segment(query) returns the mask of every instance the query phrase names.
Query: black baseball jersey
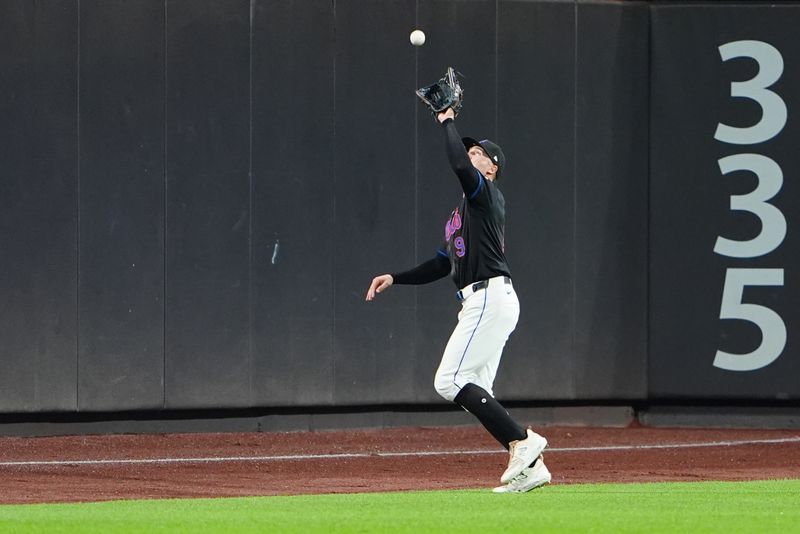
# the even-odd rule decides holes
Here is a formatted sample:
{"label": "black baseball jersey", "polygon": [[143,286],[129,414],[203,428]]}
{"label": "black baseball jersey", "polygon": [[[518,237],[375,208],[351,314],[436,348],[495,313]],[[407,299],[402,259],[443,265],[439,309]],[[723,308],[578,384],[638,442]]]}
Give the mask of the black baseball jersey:
{"label": "black baseball jersey", "polygon": [[450,274],[456,286],[460,289],[472,283],[502,275],[511,277],[504,251],[505,201],[501,192],[494,182],[485,178],[472,164],[453,120],[447,120],[442,124],[445,134],[446,151],[452,168],[460,182],[464,193],[460,205],[452,212],[445,225],[444,243],[434,258],[408,271],[393,274],[395,284],[425,284]]}
{"label": "black baseball jersey", "polygon": [[502,194],[495,184],[474,170],[480,178],[475,190],[468,197],[466,192],[460,204],[451,214],[445,225],[445,242],[441,250],[446,252],[451,264],[451,275],[456,287],[462,288],[472,283],[501,275],[511,276],[504,253],[505,200]]}
{"label": "black baseball jersey", "polygon": [[502,275],[511,276],[504,250],[505,200],[502,193],[494,182],[485,178],[472,164],[452,120],[447,120],[444,124],[448,157],[452,167],[459,179],[464,193],[460,205],[452,212],[445,225],[445,242],[440,252],[446,252],[451,264],[451,275],[456,287],[462,288],[472,283]]}

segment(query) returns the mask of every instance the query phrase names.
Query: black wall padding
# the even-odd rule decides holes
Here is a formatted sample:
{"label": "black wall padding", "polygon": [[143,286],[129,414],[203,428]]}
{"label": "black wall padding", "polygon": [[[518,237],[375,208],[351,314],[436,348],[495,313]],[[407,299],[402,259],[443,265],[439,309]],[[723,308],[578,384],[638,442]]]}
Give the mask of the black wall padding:
{"label": "black wall padding", "polygon": [[[449,278],[424,287],[394,287],[370,304],[363,301],[372,276],[409,268],[434,256],[443,239],[445,221],[462,194],[445,158],[440,126],[413,94],[452,66],[462,73],[466,101],[456,124],[462,134],[498,141],[509,159],[500,185],[507,199],[506,249],[522,307],[519,325],[508,343],[494,390],[502,400],[591,402],[660,399],[790,399],[798,397],[794,273],[798,175],[794,110],[800,52],[792,24],[800,7],[682,3],[525,1],[217,0],[55,0],[45,3],[11,0],[0,3],[0,309],[0,412],[101,411],[208,408],[353,406],[441,402],[431,382],[459,310]],[[752,99],[730,97],[731,82],[751,79],[758,71],[753,59],[721,60],[718,46],[740,39],[767,42],[779,52],[785,67],[772,89],[786,104],[789,119],[777,135],[745,146],[714,139],[718,122],[740,127],[760,121],[761,109]],[[720,174],[718,159],[740,153],[762,154],[778,164],[785,178],[772,203],[786,220],[786,236],[774,250],[748,259],[714,253],[717,236],[746,241],[762,231],[756,215],[730,209],[731,197],[754,190],[753,173]],[[731,371],[712,366],[717,349],[744,354],[763,344],[757,321],[719,318],[724,285],[739,269],[782,269],[784,285],[746,284],[733,313],[752,303],[777,314],[787,333],[785,347],[772,363],[755,371]],[[411,47],[407,34],[417,26],[428,34],[424,47]],[[774,315],[767,338],[775,343]]]}
{"label": "black wall padding", "polygon": [[[798,188],[797,124],[800,48],[794,32],[799,6],[715,6],[653,6],[652,11],[652,74],[650,236],[651,241],[650,318],[648,396],[655,398],[775,399],[784,400],[800,398],[798,348],[800,290],[794,281],[800,259],[798,243],[800,192]],[[759,179],[753,171],[739,170],[722,174],[720,160],[744,155],[750,161],[769,159],[783,177],[779,190],[769,192],[768,208],[757,201],[756,210],[777,211],[785,224],[765,224],[750,210],[731,210],[731,202],[754,191],[759,183],[768,184],[772,170]],[[755,98],[731,97],[732,84],[751,80],[763,69],[766,81],[754,84],[770,92],[786,108],[786,122],[780,121],[779,105],[768,104],[765,112]],[[761,234],[769,245],[738,256],[715,252],[717,238],[748,242]],[[749,134],[740,140],[714,136],[719,124],[747,130],[763,121],[776,126],[767,135]],[[719,47],[739,42],[738,57],[723,61]],[[717,351],[728,352],[737,370],[715,365]],[[771,285],[769,272],[782,274],[783,284]],[[730,300],[727,317],[723,319],[723,299]],[[754,353],[761,347],[767,350],[765,359]],[[785,332],[785,343],[781,344],[781,327]]]}
{"label": "black wall padding", "polygon": [[55,0],[44,4],[18,0],[0,3],[0,173],[0,409],[11,413],[77,409],[78,275],[79,112],[78,107],[78,11],[76,2]]}
{"label": "black wall padding", "polygon": [[109,410],[164,407],[164,342],[165,120],[165,91],[164,16],[163,3],[155,0],[133,3],[122,0],[90,0],[81,2],[80,93],[79,282],[78,409]]}

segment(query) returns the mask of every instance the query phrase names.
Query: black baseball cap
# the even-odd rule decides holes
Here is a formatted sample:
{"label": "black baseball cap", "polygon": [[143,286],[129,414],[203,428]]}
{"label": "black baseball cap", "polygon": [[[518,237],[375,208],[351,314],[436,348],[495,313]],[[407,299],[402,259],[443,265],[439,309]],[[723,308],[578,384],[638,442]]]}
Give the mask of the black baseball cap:
{"label": "black baseball cap", "polygon": [[462,141],[467,151],[474,146],[479,146],[488,154],[490,158],[498,167],[496,177],[500,178],[501,172],[505,165],[505,157],[501,148],[493,142],[487,139],[479,141],[470,137],[463,137]]}

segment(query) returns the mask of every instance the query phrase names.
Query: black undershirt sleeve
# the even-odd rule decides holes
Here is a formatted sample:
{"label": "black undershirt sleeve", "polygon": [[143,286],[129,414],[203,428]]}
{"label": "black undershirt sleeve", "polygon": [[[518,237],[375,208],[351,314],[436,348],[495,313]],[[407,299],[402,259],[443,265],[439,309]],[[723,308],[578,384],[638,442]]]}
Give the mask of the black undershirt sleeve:
{"label": "black undershirt sleeve", "polygon": [[473,194],[477,191],[481,183],[479,172],[472,164],[461,138],[452,119],[447,119],[442,124],[445,135],[445,144],[447,156],[451,167],[461,183],[462,188],[467,198],[471,198]]}
{"label": "black undershirt sleeve", "polygon": [[434,258],[423,263],[416,267],[406,271],[392,275],[394,284],[409,285],[419,285],[429,283],[447,276],[451,271],[449,258],[440,252]]}

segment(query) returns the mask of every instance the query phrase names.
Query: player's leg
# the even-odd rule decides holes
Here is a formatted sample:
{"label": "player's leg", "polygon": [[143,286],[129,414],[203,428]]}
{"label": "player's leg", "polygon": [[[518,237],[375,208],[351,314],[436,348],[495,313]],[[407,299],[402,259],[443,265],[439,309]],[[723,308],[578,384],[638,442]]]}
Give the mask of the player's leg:
{"label": "player's leg", "polygon": [[454,401],[475,416],[492,435],[504,448],[509,449],[510,443],[527,437],[525,429],[516,422],[502,405],[494,398],[492,388],[501,357],[502,351],[502,346],[477,373],[474,379],[460,390]]}
{"label": "player's leg", "polygon": [[479,370],[476,380],[474,383],[484,389],[488,393],[493,396],[493,386],[497,373],[501,359],[503,348],[502,346],[493,357],[491,357],[483,368]]}
{"label": "player's leg", "polygon": [[506,449],[509,443],[526,438],[526,433],[491,394],[492,385],[503,348],[509,336],[515,327],[519,316],[519,304],[511,286],[490,284],[489,288],[475,293],[464,301],[458,324],[450,337],[439,368],[436,373],[435,386],[440,395],[459,404],[475,416],[483,425]]}
{"label": "player's leg", "polygon": [[[466,384],[476,382],[478,376],[492,358],[496,356],[499,343],[501,347],[515,326],[517,312],[501,307],[490,298],[488,290],[482,290],[473,294],[463,302],[458,322],[449,339],[435,377],[434,386],[441,396],[452,401],[458,393]],[[507,318],[501,315],[502,310],[506,312]]]}
{"label": "player's leg", "polygon": [[510,452],[509,465],[501,478],[502,483],[508,483],[533,464],[547,444],[546,439],[529,429],[525,430],[517,423],[491,394],[492,386],[506,341],[516,326],[519,313],[519,303],[511,285],[490,285],[488,289],[474,294],[465,302],[459,317],[459,322],[450,339],[435,379],[436,390],[445,398],[452,400],[474,415],[489,432]]}
{"label": "player's leg", "polygon": [[[527,492],[550,482],[551,476],[543,462],[541,452],[547,446],[547,440],[530,429],[523,429],[492,396],[492,386],[498,367],[501,356],[502,346],[497,355],[490,359],[478,375],[476,383],[464,387],[454,400],[477,416],[484,426],[509,452],[509,465],[500,480],[507,486],[495,488],[495,492]],[[474,394],[482,392],[480,399],[472,398]]]}
{"label": "player's leg", "polygon": [[484,427],[502,446],[508,450],[511,443],[527,438],[526,430],[514,421],[502,405],[482,388],[474,384],[470,383],[461,389],[453,401],[475,416]]}

